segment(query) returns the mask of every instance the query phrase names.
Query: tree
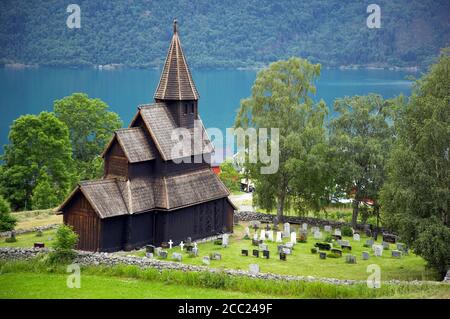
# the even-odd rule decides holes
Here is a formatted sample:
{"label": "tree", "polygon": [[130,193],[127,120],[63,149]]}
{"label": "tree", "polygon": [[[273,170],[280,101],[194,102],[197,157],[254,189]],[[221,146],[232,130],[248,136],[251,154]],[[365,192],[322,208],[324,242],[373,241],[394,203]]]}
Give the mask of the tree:
{"label": "tree", "polygon": [[258,206],[270,210],[276,207],[278,218],[282,219],[285,208],[295,202],[295,209],[300,210],[306,207],[314,207],[319,198],[323,197],[324,189],[318,173],[319,168],[324,166],[324,150],[326,146],[324,123],[327,108],[323,102],[314,103],[311,96],[316,90],[313,82],[320,74],[320,64],[310,64],[307,60],[296,58],[290,58],[289,60],[272,63],[269,67],[259,72],[252,88],[252,96],[242,101],[235,123],[235,128],[279,128],[279,168],[274,174],[262,174],[260,168],[264,166],[261,162],[251,163],[244,161],[243,165],[255,184],[254,200]]}
{"label": "tree", "polygon": [[54,102],[54,111],[58,119],[65,123],[69,129],[71,143],[73,150],[73,158],[84,163],[91,163],[95,158],[99,156],[110,139],[114,131],[123,126],[118,114],[108,111],[108,105],[100,99],[92,99],[83,93],[75,93],[70,96]]}
{"label": "tree", "polygon": [[1,196],[0,197],[0,232],[8,231],[13,230],[17,222],[17,219],[13,216],[11,215],[11,211],[9,203]]}
{"label": "tree", "polygon": [[74,248],[78,241],[78,234],[75,233],[70,226],[64,224],[59,226],[56,233],[55,240],[52,245],[54,250],[50,255],[50,262],[55,263],[70,262],[75,255]]}
{"label": "tree", "polygon": [[332,164],[335,173],[334,177],[340,191],[354,194],[352,221],[353,226],[356,226],[361,202],[367,199],[373,200],[375,204],[375,210],[379,209],[378,199],[380,190],[385,180],[385,165],[393,136],[393,129],[389,122],[392,116],[393,109],[391,101],[385,101],[381,96],[373,95],[348,97],[335,101],[334,109],[338,114],[330,123],[330,145],[334,160]]}
{"label": "tree", "polygon": [[51,181],[44,168],[41,173],[38,180],[37,184],[33,190],[32,199],[32,209],[43,209],[56,207],[60,201],[59,200],[57,195],[57,190]]}
{"label": "tree", "polygon": [[74,180],[73,171],[73,164],[71,146],[67,127],[51,113],[43,112],[38,115],[24,115],[15,120],[9,132],[9,144],[5,146],[5,151],[2,158],[4,162],[0,179],[1,190],[3,194],[9,201],[14,209],[27,209],[31,207],[31,197],[34,189],[38,182],[42,172],[45,172],[55,187],[55,194],[58,200],[62,200],[73,185]]}
{"label": "tree", "polygon": [[230,191],[239,191],[240,189],[240,176],[239,174],[233,165],[233,163],[229,161],[225,161],[220,165],[221,171],[219,177],[221,180]]}
{"label": "tree", "polygon": [[436,268],[442,275],[450,266],[450,223],[449,219],[450,197],[450,78],[450,58],[448,49],[442,52],[438,63],[432,66],[427,74],[417,81],[409,102],[396,118],[395,125],[397,139],[390,154],[388,164],[388,177],[381,193],[381,198],[383,206],[383,218],[385,225],[399,233],[403,240],[428,262],[429,266]]}

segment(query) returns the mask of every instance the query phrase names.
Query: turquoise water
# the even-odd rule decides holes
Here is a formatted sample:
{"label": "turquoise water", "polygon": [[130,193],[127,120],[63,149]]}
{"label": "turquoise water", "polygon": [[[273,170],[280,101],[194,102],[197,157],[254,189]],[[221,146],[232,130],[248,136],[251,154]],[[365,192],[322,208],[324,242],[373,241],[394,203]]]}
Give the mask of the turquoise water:
{"label": "turquoise water", "polygon": [[[21,70],[0,69],[0,145],[6,144],[9,127],[16,118],[24,114],[36,114],[44,110],[52,110],[53,101],[64,97],[74,92],[85,92],[91,97],[97,97],[105,101],[113,111],[118,112],[126,127],[135,113],[137,105],[151,102],[160,74],[158,70],[141,70],[125,69],[113,71],[100,71],[93,69],[76,69],[38,68]],[[206,127],[216,127],[223,130],[232,126],[237,108],[241,99],[249,96],[252,84],[256,76],[256,71],[222,70],[193,70],[193,76],[200,94],[199,110],[203,121]],[[380,94],[386,98],[392,97],[401,93],[409,96],[412,82],[406,80],[407,73],[395,71],[377,70],[323,70],[320,78],[317,83],[317,90],[316,99],[324,99],[330,108],[335,98],[354,95],[363,95],[371,92]]]}

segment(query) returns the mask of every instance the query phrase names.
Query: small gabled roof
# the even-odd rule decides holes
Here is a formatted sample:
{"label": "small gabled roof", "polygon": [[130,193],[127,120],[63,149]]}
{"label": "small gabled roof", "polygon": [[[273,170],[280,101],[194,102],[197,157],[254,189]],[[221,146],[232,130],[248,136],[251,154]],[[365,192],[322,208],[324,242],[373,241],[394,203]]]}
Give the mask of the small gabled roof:
{"label": "small gabled roof", "polygon": [[102,158],[106,153],[112,146],[115,140],[117,140],[125,155],[130,163],[142,162],[155,159],[157,151],[149,139],[145,134],[144,130],[139,127],[134,127],[130,128],[120,129],[114,132],[115,134],[114,136],[102,154]]}
{"label": "small gabled roof", "polygon": [[[165,103],[153,103],[155,104],[141,105],[139,107],[139,114],[151,135],[156,147],[160,153],[163,160],[171,160],[183,157],[176,152],[172,152],[177,148],[178,141],[172,139],[172,133],[174,130],[180,128],[176,125],[169,108]],[[188,129],[191,136],[191,140],[194,144],[183,154],[197,155],[213,153],[213,147],[207,135],[203,124],[201,124],[202,134],[200,139],[195,136],[193,129]],[[131,124],[133,127],[134,121]]]}
{"label": "small gabled roof", "polygon": [[154,96],[155,100],[199,100],[199,95],[192,78],[190,70],[186,61],[178,34],[177,22],[175,19],[174,24],[174,32],[164,66],[157,89]]}

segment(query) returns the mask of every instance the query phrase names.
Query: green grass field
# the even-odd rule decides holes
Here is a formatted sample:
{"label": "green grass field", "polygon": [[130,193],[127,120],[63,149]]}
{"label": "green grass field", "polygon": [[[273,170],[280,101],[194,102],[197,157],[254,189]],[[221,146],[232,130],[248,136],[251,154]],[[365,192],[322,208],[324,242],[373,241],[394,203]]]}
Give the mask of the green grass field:
{"label": "green grass field", "polygon": [[154,268],[142,269],[135,266],[118,265],[113,267],[101,266],[90,266],[81,268],[81,288],[68,288],[66,283],[69,275],[66,270],[64,265],[50,265],[41,257],[28,261],[0,261],[0,299],[9,298],[179,298],[183,299],[202,298],[260,298],[264,299],[279,298],[450,298],[450,285],[441,283],[417,285],[404,283],[398,285],[384,284],[378,289],[370,289],[365,284],[347,285],[336,285],[318,282],[284,281],[267,280],[228,276],[222,273],[190,272],[167,270],[160,272]]}

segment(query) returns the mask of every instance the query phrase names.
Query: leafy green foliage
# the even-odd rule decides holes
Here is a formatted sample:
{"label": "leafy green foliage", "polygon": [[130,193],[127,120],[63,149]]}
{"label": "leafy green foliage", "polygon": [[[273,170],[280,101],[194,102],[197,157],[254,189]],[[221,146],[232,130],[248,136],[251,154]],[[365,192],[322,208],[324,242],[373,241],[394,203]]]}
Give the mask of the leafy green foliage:
{"label": "leafy green foliage", "polygon": [[418,80],[409,103],[400,109],[395,121],[397,139],[391,152],[388,164],[388,179],[382,190],[383,219],[385,224],[398,232],[403,240],[427,261],[429,265],[444,274],[450,266],[450,252],[448,248],[450,243],[450,222],[449,218],[450,196],[450,162],[449,158],[450,132],[450,58],[448,50],[444,50],[437,64],[432,66],[429,72]]}
{"label": "leafy green foliage", "polygon": [[33,190],[39,182],[41,175],[45,173],[50,184],[54,186],[55,195],[58,200],[62,200],[72,186],[74,179],[72,153],[68,130],[65,124],[56,118],[53,113],[43,112],[38,115],[24,115],[15,120],[10,130],[9,137],[10,143],[5,146],[5,151],[2,158],[4,162],[0,179],[1,191],[11,204],[13,209],[30,208]]}
{"label": "leafy green foliage", "polygon": [[341,226],[341,232],[342,236],[350,237],[353,236],[353,232],[351,227],[347,226],[343,226],[342,228]]}
{"label": "leafy green foliage", "polygon": [[354,205],[352,224],[356,226],[360,203],[367,199],[374,200],[377,206],[378,195],[386,176],[384,167],[392,141],[394,133],[390,123],[394,107],[392,101],[385,100],[380,96],[371,94],[367,96],[354,96],[336,100],[334,108],[338,115],[330,122],[330,144],[333,160],[335,184],[339,186],[340,192],[354,195]]}
{"label": "leafy green foliage", "polygon": [[230,191],[239,191],[240,189],[240,178],[239,174],[233,165],[231,161],[224,161],[220,166],[221,172],[219,176],[220,179]]}
{"label": "leafy green foliage", "polygon": [[[254,201],[263,209],[273,209],[276,205],[279,218],[283,216],[285,206],[293,205],[294,209],[299,211],[311,208],[318,209],[326,196],[325,190],[329,180],[326,159],[327,154],[324,123],[326,108],[324,102],[314,103],[311,96],[316,91],[313,81],[320,75],[320,65],[314,65],[303,59],[293,58],[286,61],[280,61],[273,63],[267,68],[259,72],[252,88],[252,96],[242,101],[235,123],[236,128],[279,128],[279,168],[274,174],[265,174],[260,169],[265,166],[261,161],[254,164],[247,160],[243,161],[243,166],[255,183]],[[270,140],[266,144],[271,145]]]}
{"label": "leafy green foliage", "polygon": [[0,232],[13,230],[18,220],[11,215],[11,211],[9,203],[0,195]]}
{"label": "leafy green foliage", "polygon": [[73,157],[77,162],[77,167],[79,171],[81,179],[86,179],[99,177],[97,174],[102,170],[97,159],[110,139],[113,132],[121,127],[122,123],[119,117],[116,113],[108,111],[108,105],[100,99],[92,99],[83,93],[75,93],[60,100],[54,101],[54,111],[56,116],[68,126],[73,152]]}
{"label": "leafy green foliage", "polygon": [[368,2],[331,0],[326,1],[316,0],[306,1],[288,0],[280,2],[269,0],[249,0],[245,1],[225,0],[214,2],[207,0],[198,0],[193,3],[189,0],[148,1],[96,1],[80,0],[76,2],[81,8],[81,29],[69,29],[66,25],[68,3],[60,0],[32,1],[0,1],[0,20],[3,26],[0,32],[0,61],[36,63],[50,65],[70,65],[83,66],[95,64],[122,63],[132,67],[160,67],[163,63],[172,29],[171,24],[174,17],[178,17],[183,44],[192,66],[211,67],[246,67],[270,63],[278,59],[287,59],[292,56],[303,56],[314,62],[329,66],[351,65],[351,64],[384,66],[389,65],[406,66],[427,65],[437,51],[448,43],[449,28],[448,23],[449,2],[445,0],[425,1],[418,0],[376,1],[382,8],[382,29],[368,29],[366,23]]}
{"label": "leafy green foliage", "polygon": [[38,182],[33,190],[32,199],[32,208],[35,210],[40,209],[44,209],[52,207],[56,207],[59,203],[59,198],[55,195],[57,194],[57,190],[51,181],[49,177],[45,171],[45,169],[43,169],[40,175]]}
{"label": "leafy green foliage", "polygon": [[78,235],[74,232],[70,226],[62,224],[64,225],[59,226],[56,233],[55,240],[53,243],[54,252],[51,253],[49,259],[51,263],[56,263],[69,262],[75,255],[74,248],[77,243],[78,239]]}

